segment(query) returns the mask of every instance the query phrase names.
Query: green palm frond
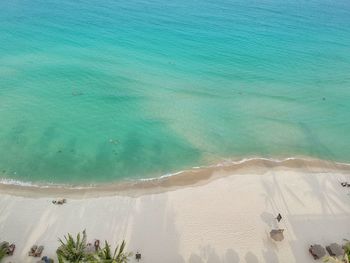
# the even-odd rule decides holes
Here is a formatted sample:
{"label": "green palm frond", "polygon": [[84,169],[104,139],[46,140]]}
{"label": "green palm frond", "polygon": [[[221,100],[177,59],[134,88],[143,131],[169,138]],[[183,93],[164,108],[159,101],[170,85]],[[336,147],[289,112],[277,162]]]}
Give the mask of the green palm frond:
{"label": "green palm frond", "polygon": [[122,246],[117,245],[116,249],[114,251],[113,256],[111,252],[111,247],[106,240],[104,248],[99,251],[98,256],[100,261],[98,262],[109,263],[126,263],[129,261],[129,257],[133,254],[126,252],[124,252],[126,244],[124,240],[121,245]]}
{"label": "green palm frond", "polygon": [[56,252],[59,262],[60,263],[66,263],[64,262],[74,263],[87,262],[88,259],[89,261],[90,255],[86,254],[87,240],[85,229],[82,233],[82,238],[80,233],[77,234],[76,240],[73,238],[71,234],[64,236],[64,242],[62,239],[58,239],[61,245],[57,250]]}
{"label": "green palm frond", "polygon": [[348,259],[350,263],[350,242],[347,242],[344,246],[345,253],[348,258]]}
{"label": "green palm frond", "polygon": [[6,248],[2,247],[0,249],[0,263],[5,256],[6,256],[6,252],[7,252]]}
{"label": "green palm frond", "polygon": [[324,258],[323,261],[323,262],[327,263],[325,262],[330,263],[344,263],[344,261],[340,259],[335,257],[328,256]]}
{"label": "green palm frond", "polygon": [[98,254],[101,260],[107,261],[109,260],[113,260],[114,256],[112,256],[110,246],[107,241],[105,241],[105,245],[103,249],[100,250]]}
{"label": "green palm frond", "polygon": [[123,240],[121,245],[118,251],[118,245],[115,251],[117,255],[116,258],[116,263],[125,263],[129,261],[129,256],[130,258],[132,254],[130,253],[124,252],[124,251],[126,244],[125,240]]}
{"label": "green palm frond", "polygon": [[111,247],[106,240],[104,247],[96,252],[88,252],[87,247],[87,238],[85,230],[81,233],[78,233],[75,239],[69,232],[63,239],[59,239],[60,245],[56,252],[59,263],[127,263],[132,254],[127,252],[125,252],[126,242],[123,240],[120,246],[118,244],[112,255]]}

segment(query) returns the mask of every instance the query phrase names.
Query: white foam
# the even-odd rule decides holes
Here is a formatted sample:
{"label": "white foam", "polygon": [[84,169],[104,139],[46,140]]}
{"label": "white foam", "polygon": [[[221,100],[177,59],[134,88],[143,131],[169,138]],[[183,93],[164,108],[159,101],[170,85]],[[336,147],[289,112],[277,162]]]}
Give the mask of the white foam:
{"label": "white foam", "polygon": [[[176,172],[170,173],[165,174],[158,177],[142,178],[138,179],[124,180],[133,183],[154,181],[161,180],[184,173],[188,171],[202,169],[222,167],[226,167],[234,165],[238,165],[246,163],[252,161],[256,161],[258,160],[271,162],[276,163],[282,163],[288,161],[299,160],[304,161],[317,160],[315,159],[307,159],[295,157],[290,157],[279,159],[274,158],[256,157],[249,158],[245,158],[238,160],[227,159],[215,164],[210,165],[206,166],[196,166],[191,168],[187,170],[181,170]],[[99,184],[81,185],[57,184],[53,183],[47,183],[39,184],[28,181],[21,181],[8,178],[0,178],[0,184],[7,185],[14,185],[24,187],[52,188],[58,188],[75,189],[79,190],[96,188],[96,187],[100,186]],[[336,165],[350,166],[350,163],[332,162]]]}

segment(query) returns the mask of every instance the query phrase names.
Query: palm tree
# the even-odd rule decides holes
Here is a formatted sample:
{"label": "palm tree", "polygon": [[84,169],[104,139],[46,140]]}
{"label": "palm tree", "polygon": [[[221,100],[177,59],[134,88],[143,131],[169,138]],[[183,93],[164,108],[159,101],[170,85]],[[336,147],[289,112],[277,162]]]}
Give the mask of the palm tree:
{"label": "palm tree", "polygon": [[68,233],[68,237],[64,236],[65,242],[61,239],[59,239],[61,246],[57,249],[56,253],[58,258],[59,263],[73,263],[90,262],[94,262],[93,257],[94,256],[86,252],[87,242],[86,232],[85,229],[82,233],[82,239],[79,232],[77,235],[76,240]]}
{"label": "palm tree", "polygon": [[8,247],[8,245],[4,245],[0,246],[0,262],[1,262],[3,258],[7,255]]}
{"label": "palm tree", "polygon": [[110,246],[107,241],[105,241],[105,245],[103,249],[100,249],[97,256],[98,256],[99,262],[108,263],[126,263],[129,261],[129,257],[133,254],[124,251],[126,244],[124,240],[123,239],[121,246],[117,245],[116,249],[114,251],[113,256]]}
{"label": "palm tree", "polygon": [[325,257],[323,260],[323,262],[332,263],[343,263],[345,262],[341,259],[335,257],[329,256]]}
{"label": "palm tree", "polygon": [[350,241],[348,241],[344,246],[345,255],[348,257],[348,261],[350,262]]}
{"label": "palm tree", "polygon": [[0,263],[2,260],[6,255],[6,249],[4,248],[0,248]]}
{"label": "palm tree", "polygon": [[350,262],[350,242],[348,242],[343,246],[345,254],[340,258],[329,256],[324,258],[326,259],[322,260],[325,262],[334,263],[339,263]]}

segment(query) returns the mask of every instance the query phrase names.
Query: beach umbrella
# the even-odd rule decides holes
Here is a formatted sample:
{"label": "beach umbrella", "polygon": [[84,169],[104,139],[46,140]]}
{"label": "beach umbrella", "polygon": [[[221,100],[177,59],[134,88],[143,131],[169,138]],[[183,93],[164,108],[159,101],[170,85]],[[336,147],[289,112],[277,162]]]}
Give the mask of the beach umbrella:
{"label": "beach umbrella", "polygon": [[335,257],[342,256],[344,255],[344,250],[340,245],[336,243],[333,243],[326,247],[326,248],[328,252],[331,256],[337,256]]}
{"label": "beach umbrella", "polygon": [[274,229],[270,231],[270,236],[273,240],[278,241],[282,241],[284,238],[283,233],[284,229]]}
{"label": "beach umbrella", "polygon": [[326,251],[325,250],[321,245],[317,244],[310,246],[310,252],[314,257],[315,258],[321,258],[326,255]]}

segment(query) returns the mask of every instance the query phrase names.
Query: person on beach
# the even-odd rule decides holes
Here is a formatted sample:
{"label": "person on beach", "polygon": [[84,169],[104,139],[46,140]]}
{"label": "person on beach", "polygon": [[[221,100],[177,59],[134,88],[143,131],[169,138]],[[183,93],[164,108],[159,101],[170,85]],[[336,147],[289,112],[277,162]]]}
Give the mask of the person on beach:
{"label": "person on beach", "polygon": [[279,212],[276,218],[278,222],[280,222],[282,218],[281,214]]}

